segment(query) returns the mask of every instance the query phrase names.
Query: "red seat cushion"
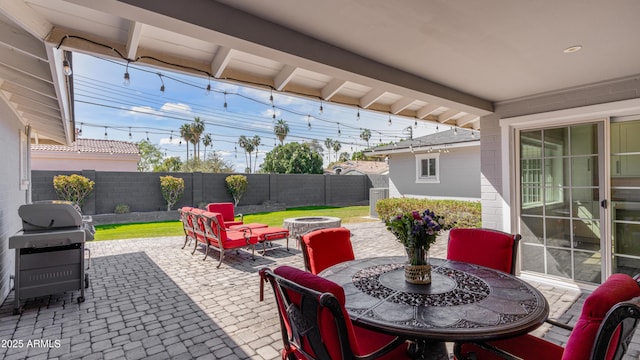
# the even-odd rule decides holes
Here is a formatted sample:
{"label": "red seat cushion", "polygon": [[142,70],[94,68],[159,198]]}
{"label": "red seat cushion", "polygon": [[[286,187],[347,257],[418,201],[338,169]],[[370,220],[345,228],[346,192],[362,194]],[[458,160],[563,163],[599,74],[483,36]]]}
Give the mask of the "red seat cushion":
{"label": "red seat cushion", "polygon": [[[563,360],[570,360],[588,359],[590,355],[600,325],[607,313],[613,306],[619,302],[629,300],[640,295],[640,287],[634,279],[628,275],[624,274],[613,274],[591,294],[587,298],[584,303],[580,317],[575,325],[565,348],[565,353]],[[614,343],[610,344],[610,348],[617,346],[617,339]],[[613,355],[610,353],[608,359]]]}
{"label": "red seat cushion", "polygon": [[350,231],[345,228],[328,228],[314,231],[303,235],[301,242],[304,242],[305,247],[309,261],[309,268],[312,273],[317,274],[329,267],[335,264],[355,259],[350,239]]}
{"label": "red seat cushion", "polygon": [[[343,288],[339,285],[331,281],[310,273],[288,266],[284,265],[275,269],[274,273],[282,277],[307,288],[323,293],[327,292],[333,294],[336,298],[341,306],[347,329],[349,335],[349,339],[353,353],[360,356],[369,354],[391,342],[395,337],[373,331],[353,325],[344,306],[345,302],[345,296]],[[339,340],[335,327],[334,318],[328,309],[324,309],[320,316],[321,328],[321,335],[330,354],[332,359],[340,359]],[[379,359],[404,359],[408,358],[406,346],[399,346],[390,353]],[[300,297],[290,290],[289,294],[291,301],[298,306],[300,302]]]}
{"label": "red seat cushion", "polygon": [[488,229],[469,229],[457,228],[450,230],[447,251],[447,259],[467,262],[487,267],[509,273],[511,272],[512,264],[514,236],[510,234],[505,233]]}
{"label": "red seat cushion", "polygon": [[260,228],[252,228],[252,234],[258,236],[258,241],[273,240],[283,239],[289,237],[289,230],[279,227],[264,227]]}

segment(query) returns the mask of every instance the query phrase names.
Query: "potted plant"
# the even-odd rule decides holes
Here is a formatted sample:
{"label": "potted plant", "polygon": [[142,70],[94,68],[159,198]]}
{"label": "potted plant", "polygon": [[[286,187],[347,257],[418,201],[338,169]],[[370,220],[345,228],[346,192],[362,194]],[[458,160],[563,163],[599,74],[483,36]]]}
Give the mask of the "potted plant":
{"label": "potted plant", "polygon": [[406,212],[386,220],[385,224],[387,228],[405,248],[408,258],[407,264],[405,266],[405,281],[416,284],[429,284],[431,281],[431,267],[428,263],[428,252],[431,245],[435,243],[437,237],[441,231],[451,229],[455,223],[448,223],[444,217],[434,214],[434,212],[427,209],[421,213],[417,211]]}

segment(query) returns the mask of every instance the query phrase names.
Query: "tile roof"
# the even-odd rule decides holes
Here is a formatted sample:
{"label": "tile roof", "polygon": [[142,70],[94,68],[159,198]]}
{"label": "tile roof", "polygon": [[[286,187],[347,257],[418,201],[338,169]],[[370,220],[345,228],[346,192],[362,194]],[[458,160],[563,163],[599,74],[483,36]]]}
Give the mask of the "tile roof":
{"label": "tile roof", "polygon": [[72,152],[98,153],[119,154],[139,154],[138,146],[135,143],[122,141],[112,140],[88,139],[79,139],[70,146],[51,144],[31,144],[31,151],[49,151]]}

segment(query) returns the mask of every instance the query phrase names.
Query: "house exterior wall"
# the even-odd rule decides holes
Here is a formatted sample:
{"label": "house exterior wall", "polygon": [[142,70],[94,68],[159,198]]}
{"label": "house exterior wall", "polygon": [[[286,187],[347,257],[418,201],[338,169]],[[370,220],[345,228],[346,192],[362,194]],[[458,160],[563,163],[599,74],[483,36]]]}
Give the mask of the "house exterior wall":
{"label": "house exterior wall", "polygon": [[0,168],[0,299],[5,299],[11,289],[10,276],[14,274],[15,260],[15,250],[8,248],[8,238],[21,229],[21,222],[17,211],[19,206],[25,203],[27,194],[25,190],[21,190],[19,181],[21,152],[20,147],[20,133],[24,128],[17,118],[4,101],[0,101],[0,151],[3,155]]}
{"label": "house exterior wall", "polygon": [[140,159],[140,155],[120,154],[110,154],[76,153],[70,152],[33,150],[31,153],[31,165],[32,170],[49,170],[72,171],[80,171],[85,169],[89,169],[99,171],[129,171],[133,172],[137,171],[137,166]]}
{"label": "house exterior wall", "polygon": [[403,153],[391,155],[389,161],[389,197],[396,197],[406,196],[411,197],[422,197],[473,200],[480,200],[481,193],[480,168],[480,151],[477,146],[473,147],[455,148],[446,153],[439,153],[439,183],[416,183],[416,156],[420,153]]}

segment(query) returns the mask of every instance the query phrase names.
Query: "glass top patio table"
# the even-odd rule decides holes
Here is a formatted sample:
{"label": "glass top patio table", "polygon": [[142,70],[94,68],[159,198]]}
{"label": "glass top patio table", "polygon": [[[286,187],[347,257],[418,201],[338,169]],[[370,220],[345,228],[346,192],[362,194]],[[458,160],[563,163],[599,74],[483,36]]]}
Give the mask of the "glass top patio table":
{"label": "glass top patio table", "polygon": [[549,308],[547,300],[537,289],[515,276],[499,271],[468,263],[434,258],[429,259],[432,269],[432,283],[428,285],[414,285],[404,281],[404,265],[407,257],[376,257],[355,260],[338,264],[324,270],[319,275],[340,284],[345,289],[346,301],[345,305],[353,323],[412,340],[436,341],[487,340],[515,336],[527,333],[540,326],[548,316]]}

